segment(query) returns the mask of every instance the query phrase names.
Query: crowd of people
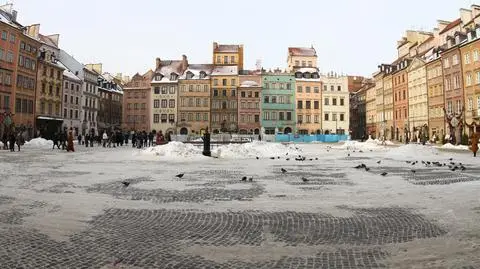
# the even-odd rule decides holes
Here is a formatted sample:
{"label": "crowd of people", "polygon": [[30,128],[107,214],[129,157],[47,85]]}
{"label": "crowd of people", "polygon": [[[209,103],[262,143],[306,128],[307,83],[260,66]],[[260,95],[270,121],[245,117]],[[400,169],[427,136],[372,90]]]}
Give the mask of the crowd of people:
{"label": "crowd of people", "polygon": [[149,147],[163,144],[168,143],[171,139],[170,134],[163,135],[162,131],[157,132],[153,131],[151,132],[141,131],[123,132],[119,130],[109,132],[105,131],[99,135],[94,135],[93,132],[89,133],[85,135],[78,135],[77,137],[79,145],[84,145],[87,147],[93,147],[95,143],[100,147],[112,148],[121,147],[125,145],[128,146],[130,141],[133,148],[138,148]]}
{"label": "crowd of people", "polygon": [[16,132],[12,130],[13,131],[5,132],[3,135],[2,139],[3,149],[5,150],[9,150],[12,152],[16,151],[15,150],[15,144],[17,147],[19,152],[21,147],[25,142],[25,140],[23,136],[21,131]]}

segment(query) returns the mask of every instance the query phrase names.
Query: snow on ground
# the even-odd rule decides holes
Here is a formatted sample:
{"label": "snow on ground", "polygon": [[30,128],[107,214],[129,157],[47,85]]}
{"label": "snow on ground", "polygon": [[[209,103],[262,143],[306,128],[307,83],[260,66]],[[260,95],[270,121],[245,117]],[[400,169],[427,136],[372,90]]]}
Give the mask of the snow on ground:
{"label": "snow on ground", "polygon": [[[64,241],[89,229],[89,223],[108,209],[162,210],[166,209],[178,212],[206,212],[232,214],[239,212],[260,212],[284,214],[294,217],[293,213],[330,214],[336,225],[346,219],[356,221],[361,215],[376,214],[369,211],[359,215],[350,209],[409,208],[445,230],[447,234],[434,238],[421,238],[406,242],[378,246],[389,252],[388,261],[390,268],[460,268],[468,262],[480,264],[480,158],[472,158],[470,153],[463,151],[444,151],[432,146],[413,144],[386,147],[373,140],[361,143],[353,141],[336,144],[286,144],[259,142],[225,145],[214,148],[212,152],[218,159],[201,156],[202,147],[176,142],[141,150],[130,147],[110,148],[76,146],[74,154],[51,149],[51,141],[37,140],[19,152],[0,151],[0,215],[4,220],[0,224],[1,229],[9,216],[21,219],[21,229],[33,229],[55,241]],[[303,247],[307,254],[329,246],[315,246],[314,250],[302,245],[287,250],[284,245],[277,242],[261,246],[266,253],[285,252],[287,256],[297,255]],[[404,225],[419,218],[399,215],[402,221],[369,236],[382,238],[398,225]],[[380,220],[366,231],[393,221],[379,215],[355,226],[362,227],[372,221]],[[464,165],[466,170],[449,171],[448,164],[452,161]],[[316,229],[302,234],[292,234],[291,238],[305,238],[319,234]],[[305,155],[307,160],[302,162],[286,159],[289,155]],[[440,167],[423,165],[421,161],[438,161],[447,165]],[[213,249],[207,254],[199,248],[195,253],[209,259],[209,255],[221,249]],[[138,218],[120,216],[122,226]],[[371,171],[352,168],[363,162]],[[253,182],[240,182],[242,176],[253,177]],[[428,226],[417,227],[415,233],[422,233]],[[11,215],[12,210],[19,210],[25,215]],[[369,247],[363,243],[353,244],[355,248]],[[124,187],[120,181],[130,181],[130,187]],[[14,200],[10,204],[2,202],[9,197]],[[205,227],[215,228],[205,219]],[[407,233],[412,225],[397,233]],[[277,239],[286,239],[287,235],[278,235]],[[174,177],[180,173],[185,173],[183,178]],[[309,178],[308,182],[302,182],[301,177]],[[414,165],[405,161],[420,161]],[[288,173],[282,174],[280,168],[286,169]],[[350,231],[361,233],[352,226]],[[163,219],[151,218],[156,223]],[[301,227],[309,230],[310,224]],[[281,155],[281,159],[269,159]],[[0,228],[0,239],[4,236]],[[379,175],[385,171],[387,176]]]}
{"label": "snow on ground", "polygon": [[45,138],[36,138],[29,141],[25,142],[24,147],[28,149],[51,149],[53,146],[53,141],[44,139]]}
{"label": "snow on ground", "polygon": [[444,149],[459,150],[469,150],[469,147],[465,145],[454,145],[450,143],[447,143],[441,146],[438,147]]}

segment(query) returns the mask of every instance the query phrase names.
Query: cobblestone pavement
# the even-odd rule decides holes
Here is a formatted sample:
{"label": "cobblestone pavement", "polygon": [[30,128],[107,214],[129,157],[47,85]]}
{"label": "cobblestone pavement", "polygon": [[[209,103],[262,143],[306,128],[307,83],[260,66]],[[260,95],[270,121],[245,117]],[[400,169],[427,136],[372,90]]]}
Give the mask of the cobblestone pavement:
{"label": "cobblestone pavement", "polygon": [[[413,167],[397,160],[383,160],[385,164],[376,163],[379,157],[365,151],[362,156],[330,156],[314,155],[305,161],[281,160],[213,160],[164,163],[132,158],[129,149],[117,150],[81,151],[69,159],[57,153],[32,152],[24,155],[15,152],[10,159],[0,153],[0,244],[0,268],[272,268],[413,268],[480,268],[480,227],[474,223],[480,219],[480,207],[472,201],[466,190],[479,190],[480,169],[469,163],[465,171],[451,171],[447,168]],[[368,171],[352,167],[363,162],[372,168]],[[460,197],[449,197],[444,190],[455,192],[464,192]],[[57,232],[68,235],[61,239],[51,235]],[[178,172],[186,172],[183,178],[174,177]],[[240,181],[243,176],[252,177],[252,181]],[[379,176],[383,172],[388,172],[388,176]],[[464,189],[462,184],[472,184]],[[126,187],[121,181],[130,183]]]}

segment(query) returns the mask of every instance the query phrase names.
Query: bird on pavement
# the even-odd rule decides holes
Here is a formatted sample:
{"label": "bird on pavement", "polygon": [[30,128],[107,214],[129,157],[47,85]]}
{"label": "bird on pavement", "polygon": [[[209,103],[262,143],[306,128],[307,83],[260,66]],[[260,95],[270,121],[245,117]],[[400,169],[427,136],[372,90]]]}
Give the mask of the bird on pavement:
{"label": "bird on pavement", "polygon": [[371,168],[365,167],[365,171],[369,171],[370,169]]}
{"label": "bird on pavement", "polygon": [[413,174],[417,173],[415,172],[417,171],[412,169],[411,171]]}
{"label": "bird on pavement", "polygon": [[386,172],[381,173],[382,176],[385,176],[389,173]]}
{"label": "bird on pavement", "polygon": [[258,160],[259,158],[257,155],[256,159]]}
{"label": "bird on pavement", "polygon": [[130,182],[124,181],[120,182],[125,186],[123,187],[128,187],[130,184]]}
{"label": "bird on pavement", "polygon": [[283,173],[287,173],[287,170],[283,168],[281,168],[281,172]]}
{"label": "bird on pavement", "polygon": [[291,158],[286,158],[286,161],[289,161],[290,159]]}
{"label": "bird on pavement", "polygon": [[274,157],[270,157],[270,159],[274,160],[276,158]]}
{"label": "bird on pavement", "polygon": [[253,181],[253,177],[251,177],[248,179],[251,183]]}
{"label": "bird on pavement", "polygon": [[381,162],[381,160],[377,161],[377,164],[380,164]]}
{"label": "bird on pavement", "polygon": [[309,180],[305,177],[303,177],[301,178],[303,182],[308,182]]}
{"label": "bird on pavement", "polygon": [[184,173],[180,173],[182,174],[178,174],[174,177],[181,178],[184,176]]}
{"label": "bird on pavement", "polygon": [[245,177],[244,175],[241,180],[242,181],[246,181],[247,179],[246,175]]}

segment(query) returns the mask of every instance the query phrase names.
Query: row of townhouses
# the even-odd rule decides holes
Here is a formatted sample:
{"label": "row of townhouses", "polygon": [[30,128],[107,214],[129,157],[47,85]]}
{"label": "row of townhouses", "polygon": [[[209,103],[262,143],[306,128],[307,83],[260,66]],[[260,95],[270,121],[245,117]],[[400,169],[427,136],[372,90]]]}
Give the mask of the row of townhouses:
{"label": "row of townhouses", "polygon": [[214,133],[227,132],[245,134],[258,134],[262,131],[267,134],[281,133],[315,134],[334,133],[343,134],[348,132],[350,119],[348,81],[348,77],[330,73],[325,75],[320,73],[317,64],[317,53],[313,47],[308,48],[294,47],[288,48],[287,69],[266,70],[259,66],[254,70],[244,69],[244,45],[228,45],[213,43],[212,63],[204,64],[191,64],[184,54],[180,60],[167,60],[156,58],[155,68],[143,74],[136,74],[124,87],[123,128],[129,130],[153,130],[176,134],[202,134],[207,128]]}
{"label": "row of townhouses", "polygon": [[102,72],[101,65],[85,65],[81,63],[59,47],[59,35],[45,35],[41,33],[39,24],[24,26],[17,21],[17,12],[12,8],[12,4],[0,6],[0,137],[12,130],[21,131],[27,139],[38,136],[50,138],[56,133],[66,128],[74,130],[75,134],[95,133],[121,126],[122,112],[123,92],[120,79]]}
{"label": "row of townhouses", "polygon": [[351,93],[352,111],[357,112],[355,121],[361,123],[355,129],[374,136],[402,141],[425,137],[438,141],[466,142],[467,138],[474,132],[480,132],[480,6],[472,5],[470,9],[460,9],[460,17],[452,21],[439,20],[437,26],[432,32],[416,31],[408,31],[397,43],[398,58],[391,63],[381,64],[373,75],[373,79],[365,79],[355,91]]}

